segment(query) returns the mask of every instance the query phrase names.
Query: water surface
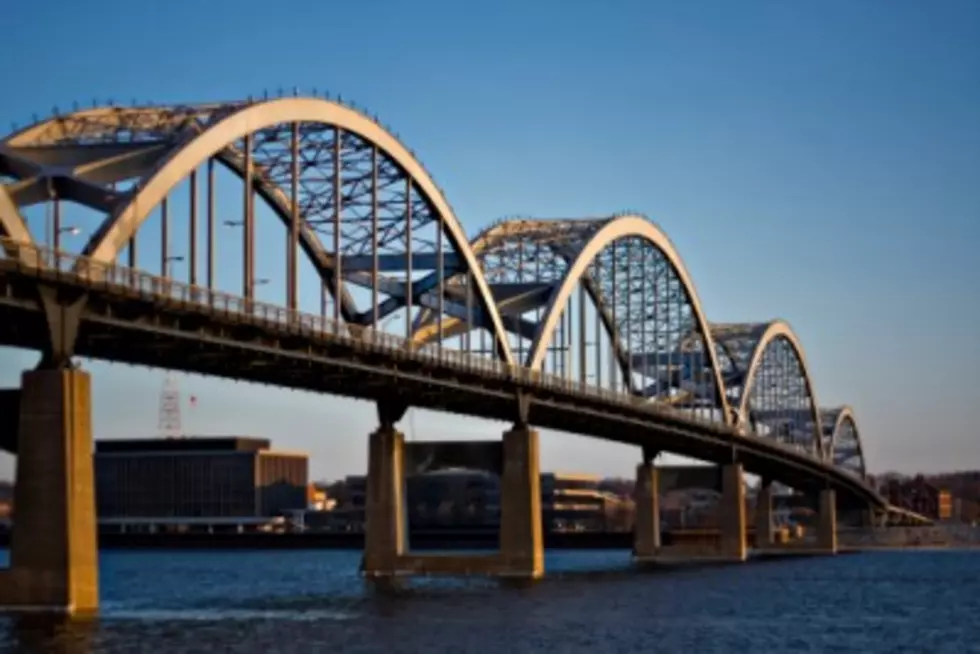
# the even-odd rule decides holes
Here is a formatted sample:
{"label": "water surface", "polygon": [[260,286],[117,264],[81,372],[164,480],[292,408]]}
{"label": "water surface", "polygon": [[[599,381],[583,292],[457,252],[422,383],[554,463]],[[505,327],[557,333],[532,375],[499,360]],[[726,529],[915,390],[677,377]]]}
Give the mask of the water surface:
{"label": "water surface", "polygon": [[569,652],[841,652],[882,653],[900,652],[955,653],[980,652],[980,551],[885,552],[641,573],[628,566],[628,552],[548,552],[548,579],[530,586],[512,587],[485,580],[418,580],[401,589],[378,589],[357,576],[359,552],[313,551],[103,552],[100,561],[102,608],[98,621],[69,626],[0,616],[0,652],[130,653],[237,652]]}

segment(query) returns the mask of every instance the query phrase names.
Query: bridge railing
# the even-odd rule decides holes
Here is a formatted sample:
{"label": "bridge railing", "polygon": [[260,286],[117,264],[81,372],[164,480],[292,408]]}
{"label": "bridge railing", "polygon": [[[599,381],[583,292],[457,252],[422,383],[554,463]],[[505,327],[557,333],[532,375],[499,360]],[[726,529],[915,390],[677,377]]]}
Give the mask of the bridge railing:
{"label": "bridge railing", "polygon": [[0,247],[7,255],[6,260],[41,275],[53,275],[59,278],[69,278],[93,288],[103,287],[109,290],[122,290],[154,300],[196,305],[209,311],[278,325],[283,328],[358,345],[362,344],[400,356],[409,356],[418,361],[433,362],[472,372],[478,371],[512,379],[524,384],[580,394],[665,415],[680,416],[699,422],[715,423],[714,417],[693,411],[685,412],[647,398],[591,385],[582,381],[527,368],[522,365],[508,365],[499,360],[430,344],[422,345],[410,339],[368,326],[357,325],[268,303],[178,281],[114,263],[100,262],[85,256],[33,244],[1,238]]}

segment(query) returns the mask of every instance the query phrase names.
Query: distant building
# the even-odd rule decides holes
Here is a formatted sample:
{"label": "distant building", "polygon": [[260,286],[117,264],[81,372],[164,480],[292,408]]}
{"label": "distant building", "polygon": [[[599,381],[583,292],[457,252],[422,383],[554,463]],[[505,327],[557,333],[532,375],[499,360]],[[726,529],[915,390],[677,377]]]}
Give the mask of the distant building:
{"label": "distant building", "polygon": [[307,455],[270,450],[269,440],[238,437],[190,437],[192,438],[97,441],[94,455],[97,510],[100,528],[146,531],[237,528],[242,529],[267,528],[279,517],[307,507],[308,460]]}
{"label": "distant building", "polygon": [[312,483],[308,485],[307,500],[307,508],[311,511],[328,512],[333,510],[336,506],[337,502],[335,498],[331,497],[326,490]]}
{"label": "distant building", "polygon": [[[496,529],[500,520],[500,482],[498,476],[482,471],[463,469],[447,469],[412,475],[406,479],[406,505],[410,527],[414,529]],[[596,476],[544,473],[540,476],[542,521],[546,531],[589,531],[610,529],[613,522],[624,522],[619,515],[630,502],[599,488],[600,479]],[[334,510],[330,527],[339,530],[362,531],[364,527],[364,509],[366,501],[366,477],[350,476],[346,478],[346,501]]]}
{"label": "distant building", "polygon": [[949,491],[940,489],[926,481],[923,476],[919,475],[912,479],[890,479],[883,483],[880,492],[885,495],[890,503],[896,506],[910,510],[935,520],[948,520],[954,517],[953,512],[953,499]]}

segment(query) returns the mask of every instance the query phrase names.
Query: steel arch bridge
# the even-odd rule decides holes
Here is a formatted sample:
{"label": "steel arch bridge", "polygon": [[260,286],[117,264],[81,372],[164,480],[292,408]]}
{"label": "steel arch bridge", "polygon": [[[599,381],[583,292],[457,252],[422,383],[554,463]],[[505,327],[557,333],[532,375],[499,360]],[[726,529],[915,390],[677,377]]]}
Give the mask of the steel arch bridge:
{"label": "steel arch bridge", "polygon": [[[160,106],[96,107],[49,116],[0,140],[0,228],[6,263],[0,278],[9,280],[28,269],[55,271],[59,284],[69,274],[80,296],[98,284],[117,284],[125,271],[168,299],[156,301],[156,311],[165,311],[179,288],[181,301],[200,300],[213,308],[217,297],[248,315],[278,305],[287,321],[326,320],[349,338],[383,340],[407,353],[478,363],[487,371],[518,371],[523,384],[515,395],[517,420],[527,419],[526,397],[541,383],[587,390],[594,395],[649,410],[685,425],[701,425],[751,441],[767,442],[865,481],[866,465],[853,411],[820,409],[801,342],[785,320],[732,324],[710,322],[682,258],[659,225],[637,213],[578,219],[513,218],[492,224],[470,239],[440,188],[413,152],[375,119],[342,102],[310,97],[283,97],[253,101]],[[45,346],[47,358],[70,357],[76,349],[63,339]],[[24,329],[3,338],[8,346],[31,342]],[[118,328],[121,309],[101,307]],[[50,297],[37,304],[50,317]],[[364,395],[381,401],[385,392]]]}

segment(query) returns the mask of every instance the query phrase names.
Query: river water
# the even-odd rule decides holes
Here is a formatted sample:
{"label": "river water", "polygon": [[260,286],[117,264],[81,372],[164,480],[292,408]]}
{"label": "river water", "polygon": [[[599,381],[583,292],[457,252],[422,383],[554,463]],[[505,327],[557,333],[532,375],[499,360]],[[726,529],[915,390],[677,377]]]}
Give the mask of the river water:
{"label": "river water", "polygon": [[485,580],[417,580],[400,589],[378,589],[357,576],[359,552],[315,551],[103,552],[100,563],[102,608],[99,620],[78,625],[0,615],[0,652],[178,654],[187,652],[300,653],[327,652],[549,652],[680,652],[696,654],[739,652],[980,653],[980,550],[881,552],[672,570],[640,571],[629,569],[627,552],[548,552],[546,580],[526,587],[507,587]]}

